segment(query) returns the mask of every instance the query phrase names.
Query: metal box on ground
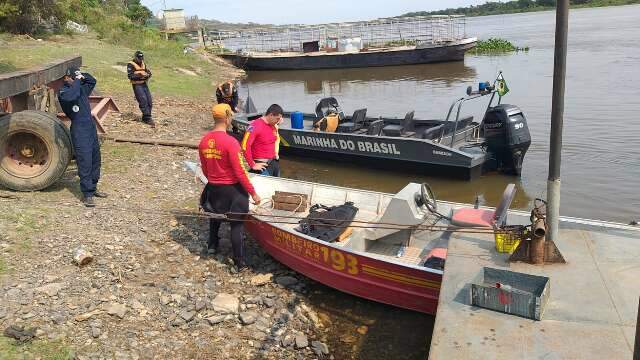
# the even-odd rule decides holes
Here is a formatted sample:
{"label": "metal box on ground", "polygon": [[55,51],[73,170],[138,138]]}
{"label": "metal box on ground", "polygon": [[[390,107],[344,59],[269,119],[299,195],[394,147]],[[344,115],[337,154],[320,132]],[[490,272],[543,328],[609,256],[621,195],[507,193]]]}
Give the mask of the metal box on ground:
{"label": "metal box on ground", "polygon": [[541,320],[543,314],[549,299],[550,291],[550,279],[547,277],[527,274],[492,268],[484,267],[483,272],[475,282],[471,284],[471,303],[473,305],[497,311],[520,316],[531,319]]}

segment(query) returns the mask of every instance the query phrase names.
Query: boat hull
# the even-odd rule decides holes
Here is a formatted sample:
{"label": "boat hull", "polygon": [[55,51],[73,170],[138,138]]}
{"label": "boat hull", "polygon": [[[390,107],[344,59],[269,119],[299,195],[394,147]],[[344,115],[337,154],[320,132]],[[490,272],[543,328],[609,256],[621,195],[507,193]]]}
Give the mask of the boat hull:
{"label": "boat hull", "polygon": [[[464,152],[429,140],[398,137],[373,136],[345,133],[336,133],[318,132],[281,128],[279,132],[281,140],[280,149],[281,153],[341,162],[355,162],[376,168],[395,169],[401,169],[406,172],[472,180],[493,168],[493,163],[487,154],[483,152],[473,153]],[[234,120],[234,136],[241,140],[246,130],[247,122]],[[463,133],[459,138],[465,138]]]}
{"label": "boat hull", "polygon": [[352,53],[298,54],[290,56],[277,55],[273,56],[257,56],[234,54],[224,54],[219,56],[231,61],[234,66],[248,70],[302,70],[348,68],[394,66],[402,65],[423,64],[464,60],[464,55],[466,51],[474,47],[476,43],[475,39],[466,39],[468,40],[445,45],[421,48],[403,49],[399,50],[393,49],[386,51],[367,51]]}
{"label": "boat hull", "polygon": [[356,296],[402,308],[435,315],[437,306],[442,273],[434,272],[387,262],[340,248],[331,244],[308,238],[283,230],[254,217],[255,221],[245,223],[246,229],[263,248],[267,252],[277,260],[292,269],[314,280],[333,288]]}

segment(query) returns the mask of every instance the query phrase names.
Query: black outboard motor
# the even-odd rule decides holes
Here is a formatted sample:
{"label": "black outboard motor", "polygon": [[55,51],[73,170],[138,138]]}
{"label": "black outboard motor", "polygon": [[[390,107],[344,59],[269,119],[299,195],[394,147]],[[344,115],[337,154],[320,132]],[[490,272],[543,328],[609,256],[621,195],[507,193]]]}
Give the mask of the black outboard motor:
{"label": "black outboard motor", "polygon": [[482,135],[485,139],[488,151],[493,154],[497,162],[498,169],[505,173],[520,176],[522,168],[522,162],[531,142],[530,133],[525,116],[519,108],[513,105],[501,104],[488,109],[483,120],[482,127]]}

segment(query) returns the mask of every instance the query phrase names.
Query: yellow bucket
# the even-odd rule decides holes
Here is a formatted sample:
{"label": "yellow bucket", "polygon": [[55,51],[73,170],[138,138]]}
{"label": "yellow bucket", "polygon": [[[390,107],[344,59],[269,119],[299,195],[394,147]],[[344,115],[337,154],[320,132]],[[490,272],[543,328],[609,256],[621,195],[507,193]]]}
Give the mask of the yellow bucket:
{"label": "yellow bucket", "polygon": [[496,247],[497,252],[506,253],[512,254],[518,246],[520,242],[523,238],[523,231],[522,227],[507,227],[503,228],[494,230],[494,235]]}

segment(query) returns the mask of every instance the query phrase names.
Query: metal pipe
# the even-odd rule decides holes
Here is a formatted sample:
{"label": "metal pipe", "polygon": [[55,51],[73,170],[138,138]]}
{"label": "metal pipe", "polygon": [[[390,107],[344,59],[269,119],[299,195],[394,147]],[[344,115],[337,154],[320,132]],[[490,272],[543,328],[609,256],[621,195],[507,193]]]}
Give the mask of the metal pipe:
{"label": "metal pipe", "polygon": [[[448,122],[453,109],[458,102],[464,100],[464,98],[460,98],[460,99],[455,100],[450,107],[447,113],[447,115],[445,119],[445,122]],[[440,135],[438,139],[438,144],[441,141],[444,135],[445,130],[444,127],[443,128]]]}
{"label": "metal pipe", "polygon": [[533,234],[530,246],[530,260],[532,264],[540,265],[545,263],[545,235],[546,232],[544,219],[538,218],[534,220],[532,226]]}
{"label": "metal pipe", "polygon": [[450,147],[453,147],[454,145],[455,138],[458,124],[459,120],[459,117],[462,105],[463,104],[465,100],[464,100],[459,103],[456,115],[456,119],[454,125]]}
{"label": "metal pipe", "polygon": [[553,84],[551,122],[549,165],[549,171],[547,187],[547,199],[548,203],[547,214],[549,230],[548,239],[552,241],[557,241],[559,220],[560,196],[560,174],[564,104],[568,26],[569,0],[557,0],[556,23]]}
{"label": "metal pipe", "polygon": [[544,219],[537,219],[533,224],[532,228],[533,234],[536,237],[544,237],[546,234],[546,230],[545,223]]}

